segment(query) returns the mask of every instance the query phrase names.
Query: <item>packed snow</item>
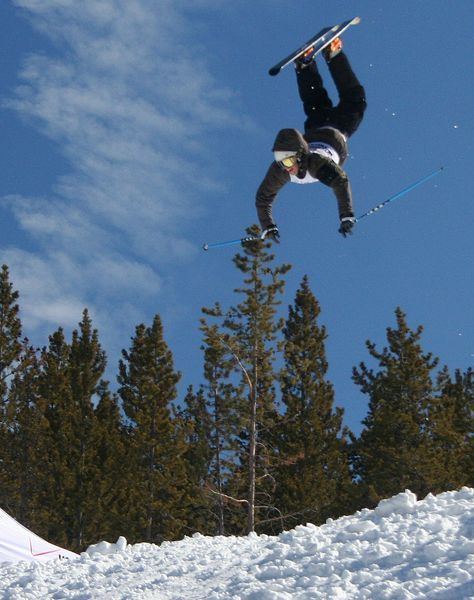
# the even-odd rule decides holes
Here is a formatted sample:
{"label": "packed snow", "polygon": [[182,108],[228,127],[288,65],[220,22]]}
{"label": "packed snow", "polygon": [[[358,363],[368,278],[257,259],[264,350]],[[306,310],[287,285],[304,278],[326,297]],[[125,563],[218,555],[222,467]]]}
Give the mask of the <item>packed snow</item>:
{"label": "packed snow", "polygon": [[319,526],[300,526],[276,536],[250,534],[245,537],[206,537],[199,534],[176,542],[166,542],[159,546],[143,543],[128,545],[123,536],[115,543],[99,542],[73,560],[54,560],[47,563],[0,564],[0,598],[9,600],[44,599],[51,598],[56,600],[72,598],[76,600],[108,599],[211,600],[368,599],[372,600],[397,599],[461,600],[474,597],[474,489],[464,488],[436,496],[430,495],[420,501],[408,490],[380,503],[374,510],[366,509]]}

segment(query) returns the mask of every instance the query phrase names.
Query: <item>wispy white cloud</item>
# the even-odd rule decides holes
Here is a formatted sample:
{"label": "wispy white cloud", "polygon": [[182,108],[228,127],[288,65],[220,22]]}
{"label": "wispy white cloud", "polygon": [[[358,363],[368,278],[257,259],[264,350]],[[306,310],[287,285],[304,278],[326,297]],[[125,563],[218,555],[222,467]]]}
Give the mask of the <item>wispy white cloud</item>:
{"label": "wispy white cloud", "polygon": [[236,118],[234,93],[216,83],[195,43],[189,46],[193,25],[186,11],[192,8],[195,19],[201,5],[220,5],[213,1],[121,0],[13,0],[34,27],[52,40],[56,53],[30,55],[25,61],[15,95],[3,102],[54,141],[70,164],[70,171],[51,183],[51,195],[41,198],[14,196],[4,198],[20,225],[33,239],[37,249],[34,253],[17,248],[6,248],[3,254],[12,271],[15,285],[22,293],[24,313],[31,326],[42,322],[65,324],[77,323],[84,305],[110,323],[113,313],[135,315],[140,304],[133,297],[138,288],[145,298],[159,295],[163,287],[163,266],[192,258],[194,251],[184,235],[187,220],[199,214],[197,198],[205,191],[217,191],[221,184],[204,174],[200,161],[204,136],[223,128],[241,127],[247,119],[240,112]]}

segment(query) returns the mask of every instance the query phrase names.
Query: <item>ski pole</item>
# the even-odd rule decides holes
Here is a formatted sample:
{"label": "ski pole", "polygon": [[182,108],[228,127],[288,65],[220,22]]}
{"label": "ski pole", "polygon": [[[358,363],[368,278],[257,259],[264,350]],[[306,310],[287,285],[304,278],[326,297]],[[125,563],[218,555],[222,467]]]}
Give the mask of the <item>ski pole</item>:
{"label": "ski pole", "polygon": [[242,244],[262,239],[259,237],[249,236],[243,238],[213,243],[207,243],[203,244],[203,250],[207,251],[208,250],[214,248],[228,246],[236,244]]}
{"label": "ski pole", "polygon": [[[372,208],[370,210],[356,218],[356,222],[376,212],[389,203],[403,196],[432,178],[441,172],[445,168],[442,166],[428,175],[421,178],[414,183],[406,187],[399,192]],[[207,243],[203,244],[203,249],[206,251],[210,249],[238,244],[242,244],[262,239],[261,237],[249,236],[243,238],[219,242],[213,243]]]}
{"label": "ski pole", "polygon": [[403,189],[383,202],[379,204],[360,216],[356,218],[356,222],[374,213],[383,207],[390,202],[401,197],[417,187],[421,185],[441,172],[444,168],[443,166],[424,177],[419,179],[419,180]]}

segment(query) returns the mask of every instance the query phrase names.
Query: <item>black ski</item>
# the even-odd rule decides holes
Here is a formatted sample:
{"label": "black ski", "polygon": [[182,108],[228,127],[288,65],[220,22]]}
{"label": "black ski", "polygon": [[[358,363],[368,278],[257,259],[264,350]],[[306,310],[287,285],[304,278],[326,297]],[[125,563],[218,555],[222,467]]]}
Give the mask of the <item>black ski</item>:
{"label": "black ski", "polygon": [[341,35],[348,27],[360,23],[360,17],[354,17],[354,18],[332,27],[327,27],[323,29],[315,35],[303,45],[291,53],[272,67],[269,71],[269,74],[273,76],[277,75],[282,69],[305,53],[308,49],[312,47],[315,49],[314,56],[318,54],[337,37]]}

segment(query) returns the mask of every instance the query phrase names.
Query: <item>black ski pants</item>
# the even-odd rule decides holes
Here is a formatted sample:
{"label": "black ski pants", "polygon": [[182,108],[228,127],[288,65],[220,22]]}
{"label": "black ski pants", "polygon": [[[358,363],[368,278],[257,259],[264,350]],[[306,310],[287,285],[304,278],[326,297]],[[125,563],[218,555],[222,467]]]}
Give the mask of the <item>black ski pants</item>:
{"label": "black ski pants", "polygon": [[334,127],[348,137],[356,131],[362,120],[366,107],[365,91],[353,71],[345,54],[341,52],[328,63],[328,67],[335,84],[339,97],[339,103],[334,106],[325,88],[315,61],[305,68],[297,72],[297,81],[299,94],[303,104],[304,111],[307,117],[304,125],[306,134],[315,129],[326,126]]}

